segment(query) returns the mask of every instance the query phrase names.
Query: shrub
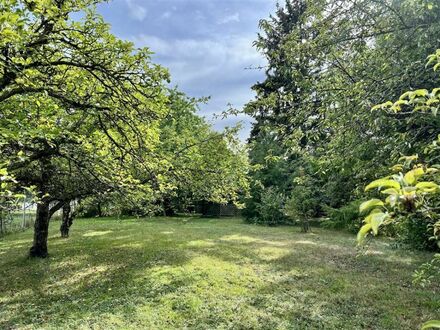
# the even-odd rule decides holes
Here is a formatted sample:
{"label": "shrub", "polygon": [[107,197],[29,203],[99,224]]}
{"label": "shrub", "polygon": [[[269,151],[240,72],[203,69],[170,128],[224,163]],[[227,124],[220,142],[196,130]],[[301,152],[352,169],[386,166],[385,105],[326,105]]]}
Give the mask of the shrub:
{"label": "shrub", "polygon": [[357,233],[361,226],[362,222],[359,213],[359,207],[362,201],[356,200],[340,208],[336,208],[326,207],[325,211],[330,219],[321,222],[321,227],[329,229],[344,229],[354,233]]}
{"label": "shrub", "polygon": [[266,225],[273,226],[286,223],[287,221],[286,217],[283,212],[283,207],[285,199],[284,195],[278,192],[274,188],[270,187],[269,188],[262,190],[260,196],[260,200],[253,200],[253,206],[254,208],[253,217],[248,219],[249,222]]}
{"label": "shrub", "polygon": [[400,217],[400,218],[396,225],[397,239],[398,243],[411,249],[422,250],[429,250],[433,251],[438,250],[438,248],[436,240],[432,239],[432,230],[431,226],[427,225],[430,221],[427,221],[426,217],[422,214],[417,213],[413,214]]}
{"label": "shrub", "polygon": [[297,222],[301,222],[303,232],[307,232],[309,229],[309,221],[310,219],[319,215],[321,209],[319,195],[313,185],[302,184],[294,187],[290,197],[287,201],[284,210],[286,214],[292,221]]}

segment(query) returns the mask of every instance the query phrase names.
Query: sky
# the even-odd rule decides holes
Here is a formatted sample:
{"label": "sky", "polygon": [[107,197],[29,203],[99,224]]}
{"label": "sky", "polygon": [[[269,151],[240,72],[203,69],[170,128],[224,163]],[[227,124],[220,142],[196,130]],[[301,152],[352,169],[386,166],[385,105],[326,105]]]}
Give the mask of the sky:
{"label": "sky", "polygon": [[266,62],[262,56],[252,45],[257,36],[259,19],[268,17],[275,9],[276,0],[114,0],[99,6],[98,10],[112,26],[112,32],[120,38],[133,41],[138,48],[146,46],[154,52],[153,61],[168,68],[171,75],[172,83],[191,97],[210,97],[208,104],[202,104],[200,114],[212,122],[215,129],[221,129],[226,126],[231,126],[240,121],[244,125],[239,137],[244,141],[249,134],[251,119],[241,115],[220,120],[212,117],[214,113],[218,114],[227,109],[229,104],[238,109],[254,97],[251,87],[256,82],[264,79],[264,71],[245,68],[264,66]]}

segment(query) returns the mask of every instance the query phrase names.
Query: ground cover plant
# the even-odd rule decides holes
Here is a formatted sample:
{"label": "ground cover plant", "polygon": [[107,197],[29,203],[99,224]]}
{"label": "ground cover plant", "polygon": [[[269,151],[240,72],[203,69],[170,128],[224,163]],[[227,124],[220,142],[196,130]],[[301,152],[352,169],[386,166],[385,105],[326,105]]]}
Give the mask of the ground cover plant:
{"label": "ground cover plant", "polygon": [[58,223],[52,223],[48,239],[53,249],[49,259],[29,259],[25,257],[28,246],[32,239],[31,231],[8,235],[0,240],[0,328],[39,329],[174,329],[178,328],[213,329],[416,329],[425,321],[438,315],[440,308],[439,287],[433,284],[424,288],[412,284],[412,275],[419,265],[432,257],[431,253],[393,250],[388,240],[375,239],[364,255],[357,256],[354,234],[314,228],[311,233],[303,234],[298,227],[264,227],[245,224],[241,219],[177,218],[124,219],[77,219],[69,239],[59,239]]}

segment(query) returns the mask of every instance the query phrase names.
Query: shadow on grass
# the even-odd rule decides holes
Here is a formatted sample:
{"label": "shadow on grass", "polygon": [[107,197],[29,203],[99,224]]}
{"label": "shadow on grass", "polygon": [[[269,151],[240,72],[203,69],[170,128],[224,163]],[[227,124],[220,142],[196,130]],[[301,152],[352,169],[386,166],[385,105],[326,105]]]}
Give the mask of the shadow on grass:
{"label": "shadow on grass", "polygon": [[[327,235],[322,231],[312,234],[298,234],[291,228],[266,228],[247,225],[231,220],[165,218],[144,221],[86,220],[76,222],[70,239],[59,239],[55,230],[51,232],[50,244],[51,258],[44,260],[30,260],[23,257],[30,235],[22,234],[1,243],[0,249],[6,249],[8,258],[0,259],[0,328],[13,328],[23,326],[77,327],[82,324],[92,327],[104,320],[114,320],[114,327],[154,325],[164,327],[197,326],[214,327],[220,324],[234,328],[271,328],[284,322],[287,327],[297,326],[327,327],[350,322],[354,326],[379,326],[373,316],[384,312],[391,313],[392,325],[418,325],[420,312],[417,308],[409,321],[402,320],[396,315],[400,312],[385,308],[393,295],[399,298],[398,306],[406,306],[427,296],[426,291],[417,291],[407,286],[399,292],[399,285],[407,285],[416,264],[407,258],[394,254],[392,258],[381,251],[370,256],[356,257],[351,237],[343,234]],[[367,277],[374,278],[364,291],[359,285],[359,281]],[[149,319],[136,324],[141,309]],[[150,312],[148,308],[157,309],[160,320]],[[367,316],[358,318],[352,315],[368,312]],[[423,310],[428,314],[433,313],[434,307]],[[398,281],[397,289],[389,287]],[[424,256],[417,256],[413,259],[419,261]],[[376,295],[385,290],[388,294]]]}

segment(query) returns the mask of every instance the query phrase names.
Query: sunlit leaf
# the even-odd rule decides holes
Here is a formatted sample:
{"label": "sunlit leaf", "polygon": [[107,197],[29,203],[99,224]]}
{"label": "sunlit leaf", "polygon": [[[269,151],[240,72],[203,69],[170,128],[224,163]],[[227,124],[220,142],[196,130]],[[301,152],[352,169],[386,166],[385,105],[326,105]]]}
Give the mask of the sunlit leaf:
{"label": "sunlit leaf", "polygon": [[372,182],[366,186],[365,191],[367,191],[376,188],[391,188],[400,189],[400,185],[397,181],[389,179],[379,179]]}
{"label": "sunlit leaf", "polygon": [[359,210],[360,213],[363,213],[371,209],[372,208],[379,206],[383,206],[384,204],[381,200],[377,199],[371,199],[371,200],[364,202],[360,205]]}

